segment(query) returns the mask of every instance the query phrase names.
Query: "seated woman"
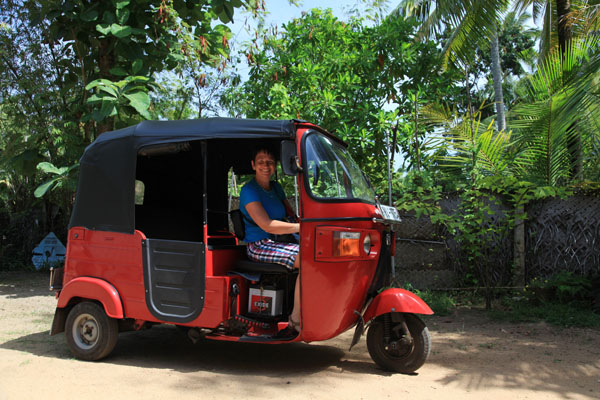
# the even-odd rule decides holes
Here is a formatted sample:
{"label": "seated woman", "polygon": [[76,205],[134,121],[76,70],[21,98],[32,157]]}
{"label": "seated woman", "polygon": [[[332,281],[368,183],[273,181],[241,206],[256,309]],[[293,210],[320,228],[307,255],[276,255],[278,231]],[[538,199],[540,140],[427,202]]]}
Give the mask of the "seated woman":
{"label": "seated woman", "polygon": [[[295,243],[288,243],[276,242],[269,238],[269,234],[291,234],[299,232],[299,223],[294,223],[282,221],[286,216],[287,210],[291,209],[286,199],[281,184],[270,180],[276,169],[276,163],[274,155],[270,149],[262,148],[254,153],[251,163],[252,167],[255,172],[255,177],[242,187],[240,198],[240,210],[244,215],[246,235],[244,239],[247,243],[247,254],[250,259],[260,262],[275,263],[285,265],[290,269],[299,268],[299,245]],[[293,310],[289,317],[288,333],[293,330],[294,334],[300,330],[299,290],[298,279],[295,286]]]}

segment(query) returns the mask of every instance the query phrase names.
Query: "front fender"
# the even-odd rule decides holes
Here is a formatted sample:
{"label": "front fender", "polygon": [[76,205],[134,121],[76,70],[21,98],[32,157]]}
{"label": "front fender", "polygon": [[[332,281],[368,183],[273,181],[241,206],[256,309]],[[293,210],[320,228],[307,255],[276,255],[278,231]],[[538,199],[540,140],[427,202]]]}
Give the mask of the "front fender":
{"label": "front fender", "polygon": [[416,295],[406,290],[397,288],[390,288],[377,295],[369,305],[363,316],[364,323],[380,315],[392,312],[407,313],[431,315],[433,312],[429,306],[421,299]]}
{"label": "front fender", "polygon": [[119,294],[115,287],[106,281],[98,278],[88,277],[78,277],[68,282],[61,291],[58,301],[57,308],[65,308],[73,298],[81,298],[99,301],[103,306],[106,313],[110,318],[120,319],[124,318],[123,307]]}

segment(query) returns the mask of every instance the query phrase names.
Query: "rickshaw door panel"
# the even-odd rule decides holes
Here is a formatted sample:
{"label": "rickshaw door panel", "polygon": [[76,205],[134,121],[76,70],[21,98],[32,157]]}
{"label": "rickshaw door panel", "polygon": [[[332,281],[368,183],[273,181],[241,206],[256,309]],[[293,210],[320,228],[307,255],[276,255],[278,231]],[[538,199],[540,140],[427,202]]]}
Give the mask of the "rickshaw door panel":
{"label": "rickshaw door panel", "polygon": [[204,306],[205,290],[205,243],[150,239],[146,239],[143,243],[144,280],[147,306],[152,315],[161,321],[183,323],[190,322],[199,316]]}

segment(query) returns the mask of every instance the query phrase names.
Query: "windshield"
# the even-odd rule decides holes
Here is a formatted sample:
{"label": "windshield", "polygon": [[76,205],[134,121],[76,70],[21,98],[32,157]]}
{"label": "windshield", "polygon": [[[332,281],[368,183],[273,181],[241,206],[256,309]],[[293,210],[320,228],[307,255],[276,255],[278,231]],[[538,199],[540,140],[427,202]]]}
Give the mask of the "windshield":
{"label": "windshield", "polygon": [[314,197],[328,199],[358,199],[374,203],[375,199],[374,192],[367,182],[361,170],[345,148],[333,140],[319,133],[311,133],[306,140],[306,156],[307,176],[310,189]]}

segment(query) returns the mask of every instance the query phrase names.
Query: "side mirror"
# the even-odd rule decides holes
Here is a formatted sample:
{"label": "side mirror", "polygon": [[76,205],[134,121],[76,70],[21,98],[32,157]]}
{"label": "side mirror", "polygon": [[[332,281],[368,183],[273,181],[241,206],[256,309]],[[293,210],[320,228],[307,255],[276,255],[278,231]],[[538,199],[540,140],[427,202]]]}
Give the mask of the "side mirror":
{"label": "side mirror", "polygon": [[288,140],[281,141],[281,160],[282,168],[285,175],[294,176],[298,174],[298,172],[302,172],[302,168],[299,164],[299,160],[297,154],[296,142]]}

